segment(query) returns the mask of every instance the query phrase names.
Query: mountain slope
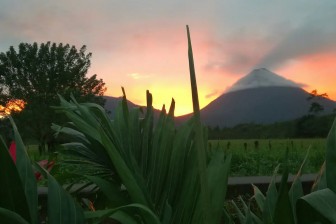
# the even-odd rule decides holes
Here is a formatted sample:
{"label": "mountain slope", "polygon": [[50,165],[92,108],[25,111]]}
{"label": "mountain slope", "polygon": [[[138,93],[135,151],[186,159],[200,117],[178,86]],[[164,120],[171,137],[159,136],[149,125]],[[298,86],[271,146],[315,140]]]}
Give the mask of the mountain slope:
{"label": "mountain slope", "polygon": [[[267,124],[291,120],[301,117],[308,114],[312,101],[308,101],[309,93],[300,88],[301,85],[290,80],[284,78],[264,68],[259,69],[255,69],[239,80],[222,95],[201,110],[201,116],[202,122],[206,125],[214,127],[231,127],[240,124],[246,123]],[[314,99],[314,102],[321,104],[324,108],[323,114],[331,113],[336,107],[336,102],[325,98]],[[176,119],[181,123],[192,115],[186,115]]]}
{"label": "mountain slope", "polygon": [[[202,121],[206,124],[212,126],[232,126],[241,123],[259,123],[263,124],[291,120],[305,115],[308,113],[311,103],[307,99],[310,94],[300,88],[290,87],[263,87],[259,88],[249,89],[227,93],[218,98],[201,111],[202,115]],[[318,101],[325,109],[324,113],[331,113],[336,106],[335,102],[325,98]]]}

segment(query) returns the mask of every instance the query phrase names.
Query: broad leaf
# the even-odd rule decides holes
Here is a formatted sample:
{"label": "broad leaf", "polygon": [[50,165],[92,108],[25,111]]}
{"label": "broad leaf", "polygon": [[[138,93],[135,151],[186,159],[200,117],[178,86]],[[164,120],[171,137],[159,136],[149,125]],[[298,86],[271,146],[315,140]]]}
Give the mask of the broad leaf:
{"label": "broad leaf", "polygon": [[307,224],[320,223],[336,223],[336,194],[332,191],[327,188],[322,190],[316,191],[305,196],[298,200],[297,205],[297,214],[298,222]]}
{"label": "broad leaf", "polygon": [[69,223],[74,224],[80,224],[84,223],[84,216],[83,212],[81,208],[74,200],[69,193],[66,192],[58,183],[53,176],[50,175],[46,170],[41,167],[36,163],[36,167],[42,174],[42,175],[48,179],[48,218],[50,224],[65,224]]}
{"label": "broad leaf", "polygon": [[37,185],[35,176],[30,159],[29,158],[25,147],[17,128],[12,118],[9,117],[13,128],[15,141],[16,145],[16,165],[24,190],[28,204],[31,219],[31,223],[38,223],[38,204]]}
{"label": "broad leaf", "polygon": [[30,224],[18,214],[10,210],[0,207],[0,219],[2,224]]}
{"label": "broad leaf", "polygon": [[[10,155],[8,150],[3,141],[1,141],[0,150],[0,181],[1,179],[0,188],[0,207],[5,210],[10,210],[29,222],[31,221],[28,204],[24,190],[24,186],[23,185],[16,167]],[[0,214],[0,220],[5,219],[5,214],[4,210]]]}

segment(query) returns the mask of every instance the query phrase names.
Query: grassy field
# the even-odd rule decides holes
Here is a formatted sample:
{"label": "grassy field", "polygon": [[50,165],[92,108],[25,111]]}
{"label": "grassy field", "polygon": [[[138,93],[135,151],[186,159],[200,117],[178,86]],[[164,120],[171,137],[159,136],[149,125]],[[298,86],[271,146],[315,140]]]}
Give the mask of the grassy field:
{"label": "grassy field", "polygon": [[[213,148],[218,146],[222,149],[228,152],[232,153],[231,171],[229,176],[255,176],[272,175],[274,169],[279,163],[283,163],[287,147],[289,152],[288,161],[291,173],[296,173],[300,166],[306,154],[309,147],[310,147],[310,151],[307,164],[302,173],[316,173],[320,168],[324,160],[325,146],[325,139],[270,139],[254,140],[248,139],[250,140],[210,140],[209,143]],[[28,155],[33,161],[37,161],[45,159],[48,159],[48,154],[39,155],[37,145],[29,145],[27,148]]]}
{"label": "grassy field", "polygon": [[324,160],[325,152],[325,139],[286,139],[282,140],[278,139],[265,139],[261,140],[213,140],[209,141],[212,147],[216,147],[218,145],[223,149],[232,154],[231,171],[229,176],[254,176],[271,175],[277,164],[284,162],[285,152],[288,148],[288,162],[291,173],[296,173],[298,170],[306,154],[309,147],[310,147],[310,151],[307,163],[302,173],[316,173],[320,168]]}

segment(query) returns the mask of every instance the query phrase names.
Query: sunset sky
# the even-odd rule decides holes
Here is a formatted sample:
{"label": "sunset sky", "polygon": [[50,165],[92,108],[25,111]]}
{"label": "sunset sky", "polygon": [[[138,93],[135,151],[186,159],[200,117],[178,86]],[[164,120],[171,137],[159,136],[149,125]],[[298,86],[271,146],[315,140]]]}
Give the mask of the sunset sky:
{"label": "sunset sky", "polygon": [[162,104],[169,106],[172,97],[176,100],[176,115],[187,113],[192,111],[187,54],[187,42],[185,24],[190,26],[196,68],[196,72],[201,106],[203,107],[223,93],[236,81],[255,68],[264,67],[284,77],[300,84],[308,91],[316,89],[320,92],[326,92],[332,99],[336,100],[336,0],[315,1],[299,0],[256,0],[252,1],[240,0],[196,0],[190,1],[164,0],[56,0],[0,0],[0,52],[7,51],[11,45],[16,46],[22,42],[45,42],[68,43],[79,48],[83,45],[87,45],[88,52],[92,52],[91,68],[88,75],[96,74],[105,81],[108,88],[106,95],[121,96],[121,86],[125,87],[128,99],[134,103],[144,105],[146,101],[145,95],[148,88],[153,94],[155,108],[161,108]]}

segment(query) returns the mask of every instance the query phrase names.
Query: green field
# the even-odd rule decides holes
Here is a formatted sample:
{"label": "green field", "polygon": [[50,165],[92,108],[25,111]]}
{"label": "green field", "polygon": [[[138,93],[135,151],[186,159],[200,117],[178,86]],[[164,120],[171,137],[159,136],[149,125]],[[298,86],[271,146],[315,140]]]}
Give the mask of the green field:
{"label": "green field", "polygon": [[[232,153],[231,169],[230,176],[255,176],[272,175],[274,168],[280,163],[284,162],[284,159],[287,148],[288,150],[288,161],[291,174],[292,173],[296,173],[300,166],[307,152],[308,148],[310,148],[308,160],[303,173],[316,173],[320,168],[324,160],[325,152],[325,139],[260,139],[253,140],[249,139],[247,140],[210,140],[209,143],[213,149],[219,146],[220,149],[230,153]],[[29,145],[27,149],[29,157],[34,161],[38,161],[44,159],[48,159],[48,154],[39,155],[37,148],[37,145]],[[245,148],[245,144],[246,142],[246,150]]]}
{"label": "green field", "polygon": [[212,148],[218,146],[222,149],[232,153],[231,171],[229,176],[256,176],[271,175],[274,169],[279,163],[283,163],[287,148],[288,150],[288,162],[291,173],[296,173],[298,170],[307,152],[308,148],[310,149],[308,160],[303,173],[316,173],[320,168],[324,160],[325,152],[325,139],[264,139],[260,140],[260,139],[253,140],[249,139],[250,140],[213,140],[209,141]]}

